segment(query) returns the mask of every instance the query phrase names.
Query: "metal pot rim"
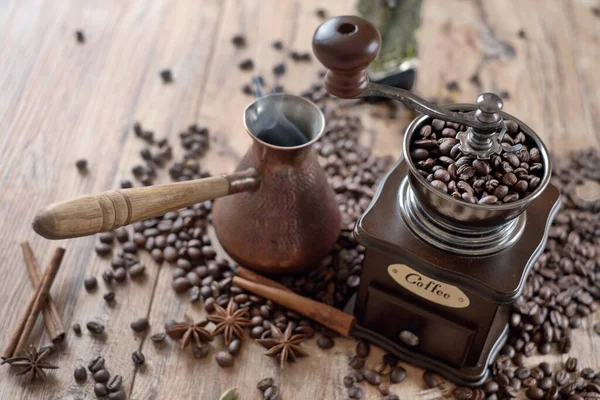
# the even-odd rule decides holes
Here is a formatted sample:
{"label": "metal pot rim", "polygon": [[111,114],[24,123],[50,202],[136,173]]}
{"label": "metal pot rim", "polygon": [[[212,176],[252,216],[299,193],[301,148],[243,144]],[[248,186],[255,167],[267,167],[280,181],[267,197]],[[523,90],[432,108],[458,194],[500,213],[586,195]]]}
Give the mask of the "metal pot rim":
{"label": "metal pot rim", "polygon": [[[255,141],[266,147],[268,147],[276,150],[287,151],[300,150],[298,149],[308,148],[322,137],[325,131],[325,127],[326,123],[324,115],[320,108],[313,102],[301,96],[284,93],[273,93],[256,99],[247,106],[245,108],[243,112],[243,122],[246,133]],[[308,142],[295,146],[277,146],[259,139],[252,131],[248,125],[248,113],[255,108],[257,104],[271,98],[281,98],[282,100],[295,101],[313,109],[317,121],[319,125],[318,132]]]}
{"label": "metal pot rim", "polygon": [[[463,206],[467,206],[476,209],[490,211],[518,209],[519,207],[524,206],[539,197],[550,181],[552,167],[547,148],[541,139],[531,128],[515,117],[505,112],[501,112],[502,118],[512,120],[516,122],[524,133],[534,140],[538,149],[541,153],[544,166],[544,175],[539,185],[529,196],[510,203],[506,203],[499,205],[474,204],[456,199],[450,195],[437,190],[431,186],[429,182],[419,173],[415,164],[410,156],[410,144],[412,137],[420,125],[426,120],[432,118],[426,115],[422,115],[412,120],[406,129],[403,142],[403,153],[411,174],[422,184],[430,187],[439,195],[453,203]],[[476,104],[462,103],[441,106],[447,109],[454,111],[473,111],[477,109]]]}

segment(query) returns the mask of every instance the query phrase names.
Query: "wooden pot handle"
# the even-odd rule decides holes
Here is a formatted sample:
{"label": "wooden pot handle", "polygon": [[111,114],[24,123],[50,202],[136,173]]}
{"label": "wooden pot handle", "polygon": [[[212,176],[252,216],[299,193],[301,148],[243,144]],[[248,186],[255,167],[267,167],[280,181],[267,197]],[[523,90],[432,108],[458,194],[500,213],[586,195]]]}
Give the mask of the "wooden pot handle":
{"label": "wooden pot handle", "polygon": [[33,222],[33,229],[43,237],[54,240],[85,236],[113,230],[131,223],[160,215],[201,202],[240,192],[258,189],[260,182],[259,175],[254,168],[227,175],[163,185],[126,189],[112,190],[93,195],[86,195],[73,199],[52,204],[39,211]]}

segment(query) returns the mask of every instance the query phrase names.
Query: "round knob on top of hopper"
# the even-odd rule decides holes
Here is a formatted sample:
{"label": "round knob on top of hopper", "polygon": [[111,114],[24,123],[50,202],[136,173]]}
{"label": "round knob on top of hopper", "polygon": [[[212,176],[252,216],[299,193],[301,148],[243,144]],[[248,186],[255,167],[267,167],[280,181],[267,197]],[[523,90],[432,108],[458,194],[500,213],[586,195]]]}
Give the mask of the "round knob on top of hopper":
{"label": "round knob on top of hopper", "polygon": [[312,45],[314,54],[328,70],[325,79],[325,86],[329,93],[342,98],[354,98],[363,93],[367,86],[368,80],[365,69],[378,55],[381,43],[381,38],[376,28],[370,23],[364,19],[356,16],[338,16],[330,19],[322,23],[314,33]]}
{"label": "round knob on top of hopper", "polygon": [[477,110],[475,114],[476,118],[481,122],[486,123],[494,123],[499,121],[501,117],[500,112],[503,107],[503,102],[501,98],[497,95],[493,93],[483,93],[478,96],[476,100]]}

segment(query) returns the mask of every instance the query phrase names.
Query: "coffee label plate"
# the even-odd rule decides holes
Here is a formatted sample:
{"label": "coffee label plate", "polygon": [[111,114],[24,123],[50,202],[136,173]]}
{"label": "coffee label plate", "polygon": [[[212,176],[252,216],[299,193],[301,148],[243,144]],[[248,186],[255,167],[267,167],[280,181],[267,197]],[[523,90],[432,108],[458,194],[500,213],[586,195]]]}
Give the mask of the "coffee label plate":
{"label": "coffee label plate", "polygon": [[415,270],[404,264],[393,264],[388,267],[388,274],[399,284],[407,290],[418,296],[430,301],[447,307],[456,308],[465,308],[469,306],[470,300],[466,294],[457,287],[452,285],[435,280]]}

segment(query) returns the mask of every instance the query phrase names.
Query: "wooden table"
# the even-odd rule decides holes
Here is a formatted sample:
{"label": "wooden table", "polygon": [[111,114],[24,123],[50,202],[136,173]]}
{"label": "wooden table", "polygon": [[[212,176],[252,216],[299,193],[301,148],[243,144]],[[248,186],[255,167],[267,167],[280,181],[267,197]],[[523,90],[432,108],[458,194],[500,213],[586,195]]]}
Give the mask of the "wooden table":
{"label": "wooden table", "polygon": [[[347,397],[342,381],[355,342],[337,339],[335,348],[324,352],[310,342],[310,356],[281,371],[257,343],[248,340],[233,369],[219,369],[212,356],[201,361],[171,343],[157,347],[146,337],[134,335],[128,325],[136,318],[147,316],[155,332],[170,318],[180,318],[185,312],[199,318],[201,310],[173,293],[169,268],[156,265],[145,255],[141,256],[149,267],[146,281],[118,286],[116,307],[107,307],[100,291],[87,295],[82,282],[89,275],[99,276],[108,264],[93,253],[94,237],[53,243],[36,236],[29,225],[36,211],[45,204],[82,194],[118,187],[120,180],[129,176],[143,143],[132,134],[132,122],[139,120],[160,137],[167,136],[176,144],[178,133],[194,122],[209,127],[216,140],[203,164],[214,173],[231,171],[249,144],[241,119],[242,111],[251,99],[239,90],[251,75],[236,68],[240,59],[254,57],[258,70],[269,76],[271,67],[287,57],[269,47],[272,40],[282,40],[289,48],[308,52],[312,34],[319,21],[313,12],[319,3],[325,3],[330,15],[352,12],[353,1],[213,0],[129,0],[82,1],[0,0],[0,230],[0,316],[0,337],[5,341],[32,292],[18,244],[29,239],[42,265],[48,263],[51,252],[59,243],[68,249],[52,293],[66,327],[95,319],[107,324],[107,340],[97,341],[85,332],[80,338],[70,332],[55,361],[61,366],[48,383],[26,386],[6,367],[0,369],[0,399],[93,399],[91,379],[84,385],[75,384],[72,373],[76,362],[87,363],[94,355],[103,354],[111,371],[122,373],[131,399],[215,399],[228,387],[239,387],[242,399],[260,399],[255,383],[263,377],[274,376],[286,399],[342,399]],[[556,154],[597,145],[600,138],[600,20],[591,10],[600,4],[592,0],[549,1],[535,0],[427,0],[424,4],[422,29],[419,34],[421,64],[416,92],[426,97],[471,103],[481,90],[507,91],[505,109],[528,123]],[[364,109],[365,139],[378,152],[399,156],[405,122],[378,120]],[[600,366],[600,342],[587,321],[576,331],[573,352],[588,366]],[[288,91],[298,93],[314,81],[319,64],[315,61],[305,64],[292,64],[282,83]],[[410,379],[391,388],[403,398],[438,399],[440,390],[422,391],[421,371],[407,365]],[[130,354],[139,348],[147,355],[147,367],[135,371]],[[230,40],[236,33],[245,33],[249,44],[245,50],[236,50]],[[90,174],[80,177],[74,165],[77,158],[89,160]],[[176,82],[164,86],[159,77],[159,70],[171,68]],[[45,341],[40,321],[33,336],[37,345]],[[86,44],[76,44],[74,33],[78,28],[85,31]],[[461,91],[449,91],[444,84],[457,80]],[[382,352],[375,350],[368,361],[373,364],[379,362]],[[468,81],[478,70],[481,88]],[[367,399],[379,398],[375,390],[369,387]],[[562,358],[553,354],[545,359],[557,364]]]}

